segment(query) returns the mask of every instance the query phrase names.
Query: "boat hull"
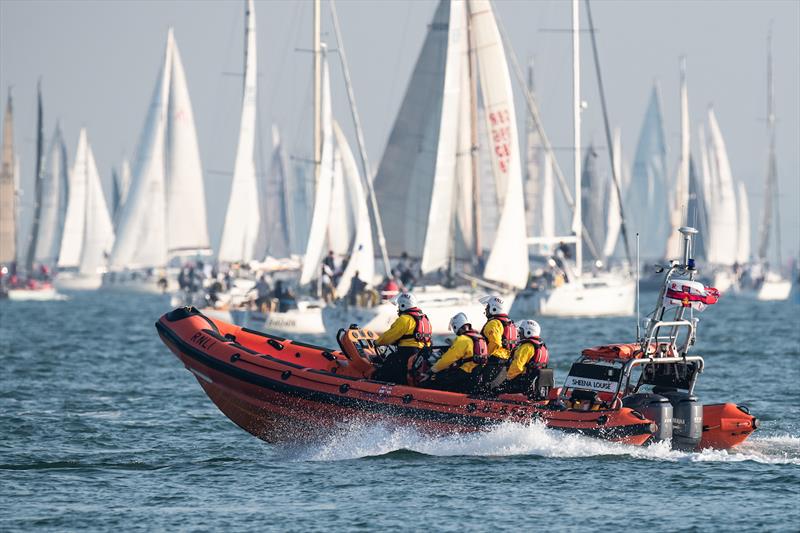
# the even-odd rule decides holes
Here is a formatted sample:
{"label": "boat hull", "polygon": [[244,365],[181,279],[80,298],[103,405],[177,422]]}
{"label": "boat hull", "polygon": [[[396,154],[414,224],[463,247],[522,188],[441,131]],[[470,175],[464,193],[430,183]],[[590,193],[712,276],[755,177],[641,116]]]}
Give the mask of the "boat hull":
{"label": "boat hull", "polygon": [[518,294],[511,312],[513,317],[529,316],[578,317],[625,316],[633,316],[635,304],[635,283],[631,280],[624,279],[617,282],[588,283],[566,283],[559,287],[535,291],[524,291]]}
{"label": "boat hull", "polygon": [[64,296],[58,293],[54,287],[44,287],[46,288],[29,289],[25,288],[13,289],[8,289],[7,296],[9,300],[16,301],[47,301],[60,300],[65,298]]}

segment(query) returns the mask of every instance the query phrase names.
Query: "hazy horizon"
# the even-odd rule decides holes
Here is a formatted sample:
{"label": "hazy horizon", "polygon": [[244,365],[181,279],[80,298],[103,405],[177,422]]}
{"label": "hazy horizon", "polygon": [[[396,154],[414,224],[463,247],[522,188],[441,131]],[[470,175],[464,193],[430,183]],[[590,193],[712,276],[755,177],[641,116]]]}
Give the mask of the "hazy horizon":
{"label": "hazy horizon", "polygon": [[[21,160],[22,188],[30,191],[35,158],[36,84],[41,77],[44,101],[45,133],[48,141],[58,120],[64,133],[71,165],[80,127],[85,125],[108,193],[112,166],[118,166],[124,156],[132,158],[162,59],[167,28],[173,26],[188,80],[204,169],[211,241],[216,246],[224,217],[237,140],[240,106],[244,5],[243,0],[191,2],[0,0],[0,85],[3,109],[9,86],[13,86],[16,150]],[[766,105],[766,33],[772,20],[775,74],[778,174],[781,190],[783,257],[798,256],[800,245],[800,62],[800,2],[652,2],[596,1],[592,5],[612,125],[622,127],[624,162],[629,167],[654,79],[661,86],[671,174],[678,159],[679,111],[678,60],[686,54],[693,142],[708,105],[713,103],[725,139],[735,179],[743,180],[749,193],[753,253],[757,246],[763,183],[767,166]],[[339,0],[337,5],[371,164],[377,167],[436,4],[432,1],[370,3]],[[277,123],[294,158],[309,158],[311,74],[310,31],[311,2],[256,1],[258,43],[260,140],[265,162],[270,153],[270,124]],[[494,3],[521,63],[535,60],[537,92],[545,127],[555,147],[571,145],[571,57],[569,33],[550,32],[569,28],[570,3],[564,0],[532,2],[505,0]],[[583,144],[605,145],[588,33],[582,35],[582,89],[589,106],[584,115]],[[355,145],[338,59],[331,56],[334,113]],[[323,2],[323,39],[334,41],[327,5]],[[563,172],[572,173],[570,150],[557,151]],[[519,124],[523,125],[527,110],[515,86]],[[30,193],[22,202],[30,205]]]}

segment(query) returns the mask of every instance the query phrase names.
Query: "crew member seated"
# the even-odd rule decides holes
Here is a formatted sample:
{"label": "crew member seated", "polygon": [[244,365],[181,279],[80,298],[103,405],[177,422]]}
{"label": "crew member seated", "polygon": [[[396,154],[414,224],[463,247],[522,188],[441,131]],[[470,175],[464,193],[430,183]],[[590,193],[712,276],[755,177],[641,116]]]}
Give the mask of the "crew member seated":
{"label": "crew member seated", "polygon": [[549,358],[547,347],[540,336],[541,330],[540,326],[535,320],[525,320],[516,324],[521,338],[512,353],[510,364],[507,371],[507,380],[502,385],[502,391],[508,393],[520,393],[527,394],[531,393],[541,369],[546,368]]}
{"label": "crew member seated", "polygon": [[479,385],[480,373],[480,364],[485,363],[488,356],[488,350],[485,338],[472,328],[467,317],[464,313],[459,313],[451,318],[449,327],[457,336],[451,346],[431,368],[431,378],[422,385],[428,388],[469,394],[475,391]]}
{"label": "crew member seated", "polygon": [[408,360],[414,357],[423,349],[431,347],[432,328],[428,317],[419,309],[416,297],[410,293],[400,293],[392,302],[398,307],[398,317],[389,329],[379,336],[375,343],[381,346],[395,345],[398,349],[393,353],[389,354],[381,366],[373,374],[371,379],[402,384],[407,384]]}
{"label": "crew member seated", "polygon": [[491,389],[499,386],[505,379],[504,372],[507,366],[511,351],[515,348],[518,338],[517,326],[508,318],[504,300],[495,295],[484,296],[479,301],[485,306],[485,314],[488,320],[480,332],[487,341],[489,356],[488,361],[481,371],[481,382]]}

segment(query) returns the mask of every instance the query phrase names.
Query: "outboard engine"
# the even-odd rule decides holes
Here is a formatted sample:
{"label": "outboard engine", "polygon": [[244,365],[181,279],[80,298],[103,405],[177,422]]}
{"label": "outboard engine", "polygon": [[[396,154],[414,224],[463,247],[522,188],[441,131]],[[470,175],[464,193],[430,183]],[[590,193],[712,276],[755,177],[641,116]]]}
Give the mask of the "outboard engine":
{"label": "outboard engine", "polygon": [[703,410],[702,406],[699,402],[697,396],[691,395],[687,392],[674,391],[663,393],[669,400],[672,405],[674,413],[673,418],[673,439],[672,444],[673,448],[681,450],[694,450],[699,444],[702,438],[703,424]]}
{"label": "outboard engine", "polygon": [[545,368],[541,368],[532,388],[528,395],[531,400],[544,400],[548,398],[550,391],[555,385],[553,369]]}
{"label": "outboard engine", "polygon": [[630,408],[638,412],[648,419],[652,420],[656,423],[658,428],[652,437],[653,441],[658,442],[673,438],[673,421],[674,413],[673,406],[668,398],[657,394],[649,393],[638,393],[627,396],[623,399],[623,406]]}

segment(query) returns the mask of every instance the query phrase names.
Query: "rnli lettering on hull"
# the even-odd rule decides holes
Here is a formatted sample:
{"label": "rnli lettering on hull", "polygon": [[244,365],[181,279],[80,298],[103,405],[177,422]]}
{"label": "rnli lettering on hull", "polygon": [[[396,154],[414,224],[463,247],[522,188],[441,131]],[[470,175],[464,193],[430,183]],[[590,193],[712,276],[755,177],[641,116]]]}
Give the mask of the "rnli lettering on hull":
{"label": "rnli lettering on hull", "polygon": [[200,332],[196,332],[191,336],[190,341],[206,350],[208,350],[215,345],[217,341],[216,341]]}
{"label": "rnli lettering on hull", "polygon": [[602,392],[616,393],[618,389],[618,382],[579,377],[568,376],[564,386],[567,388],[587,389]]}

